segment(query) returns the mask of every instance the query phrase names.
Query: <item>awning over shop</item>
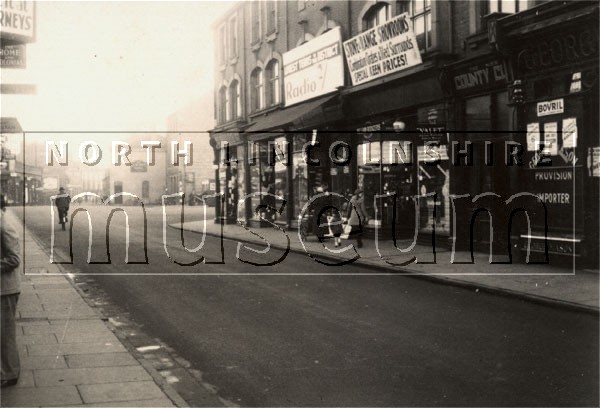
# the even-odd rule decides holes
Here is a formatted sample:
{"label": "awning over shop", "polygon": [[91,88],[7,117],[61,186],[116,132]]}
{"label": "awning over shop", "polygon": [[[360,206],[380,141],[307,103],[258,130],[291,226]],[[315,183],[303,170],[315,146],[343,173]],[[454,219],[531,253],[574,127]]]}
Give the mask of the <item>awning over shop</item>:
{"label": "awning over shop", "polygon": [[350,118],[356,118],[367,117],[380,114],[385,112],[396,111],[425,104],[434,102],[443,99],[443,94],[439,78],[430,76],[425,78],[416,80],[406,80],[406,82],[393,84],[388,83],[383,86],[378,86],[374,87],[368,91],[364,91],[359,93],[349,92],[344,97],[347,101],[345,108],[346,115]]}
{"label": "awning over shop", "polygon": [[227,142],[230,146],[238,145],[244,143],[244,140],[241,133],[235,132],[230,132],[222,131],[224,132],[216,131],[211,131],[210,136],[217,144],[217,146],[220,146],[222,142]]}
{"label": "awning over shop", "polygon": [[322,97],[284,109],[272,112],[263,116],[257,117],[255,123],[245,130],[248,140],[255,140],[267,138],[272,133],[278,133],[284,130],[293,130],[310,129],[311,127],[333,121],[342,118],[341,111],[332,101],[338,97],[338,93]]}

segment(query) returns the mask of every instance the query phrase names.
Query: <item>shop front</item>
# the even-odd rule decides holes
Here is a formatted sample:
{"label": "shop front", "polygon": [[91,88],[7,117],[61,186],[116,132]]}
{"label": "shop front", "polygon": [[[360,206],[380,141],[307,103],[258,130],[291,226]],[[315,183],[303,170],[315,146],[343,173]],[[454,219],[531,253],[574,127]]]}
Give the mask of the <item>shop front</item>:
{"label": "shop front", "polygon": [[448,233],[450,227],[448,205],[449,181],[446,122],[447,111],[436,68],[407,77],[396,79],[385,85],[353,90],[345,95],[346,116],[359,119],[351,123],[353,161],[348,171],[354,172],[352,192],[357,188],[364,191],[365,205],[369,220],[366,226],[367,234],[374,234],[376,229],[382,238],[412,239],[416,235],[419,241],[431,242],[432,234],[439,238]]}
{"label": "shop front", "polygon": [[239,200],[246,194],[246,153],[245,140],[241,134],[236,132],[218,132],[216,131],[211,133],[211,144],[214,150],[215,157],[213,162],[215,167],[215,191],[221,195],[215,199],[215,222],[230,224],[235,223],[246,216],[243,209],[239,208]]}
{"label": "shop front", "polygon": [[520,189],[533,193],[544,203],[548,215],[545,225],[539,223],[532,225],[532,231],[521,231],[521,250],[542,253],[552,262],[566,261],[575,266],[598,266],[599,173],[598,104],[598,15],[599,7],[597,2],[568,2],[539,6],[525,13],[517,20],[515,16],[499,20],[500,41],[503,49],[509,56],[513,74],[512,94],[514,103],[518,106],[518,139],[524,150]]}
{"label": "shop front", "polygon": [[509,215],[503,209],[501,204],[485,202],[477,197],[487,194],[494,194],[502,200],[508,199],[516,190],[516,180],[518,176],[514,166],[507,165],[505,157],[506,149],[514,140],[514,108],[510,106],[507,89],[507,67],[502,54],[489,53],[455,63],[445,69],[446,86],[452,93],[455,125],[450,134],[450,145],[454,147],[454,152],[450,151],[453,161],[450,171],[452,181],[450,191],[455,196],[468,195],[469,199],[463,202],[455,208],[457,222],[455,248],[461,250],[472,249],[488,253],[492,247],[492,253],[497,257],[507,257],[510,237],[507,229],[502,226],[508,225]]}

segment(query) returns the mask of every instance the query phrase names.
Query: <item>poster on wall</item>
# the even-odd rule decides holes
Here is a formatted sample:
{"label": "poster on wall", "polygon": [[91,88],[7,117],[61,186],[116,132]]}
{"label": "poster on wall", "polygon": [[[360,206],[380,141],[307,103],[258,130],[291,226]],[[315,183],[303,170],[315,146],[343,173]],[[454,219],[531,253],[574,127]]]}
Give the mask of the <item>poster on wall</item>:
{"label": "poster on wall", "polygon": [[558,145],[557,126],[557,122],[550,122],[544,124],[544,135],[546,151],[552,156],[558,155]]}
{"label": "poster on wall", "polygon": [[573,148],[577,147],[577,125],[576,118],[563,118],[562,130],[563,148]]}
{"label": "poster on wall", "polygon": [[589,149],[588,158],[589,173],[593,177],[600,177],[600,147],[593,147]]}
{"label": "poster on wall", "polygon": [[422,63],[421,55],[417,43],[416,37],[412,29],[412,22],[408,13],[404,13],[382,24],[376,26],[344,42],[344,50],[348,67],[353,85],[361,84],[414,66]]}
{"label": "poster on wall", "polygon": [[527,151],[536,151],[538,148],[540,140],[539,127],[539,123],[535,122],[536,123],[531,123],[527,124]]}
{"label": "poster on wall", "polygon": [[336,91],[338,87],[344,85],[343,60],[341,46],[341,27],[335,27],[329,31],[294,49],[283,54],[285,101],[285,105],[289,106],[319,96]]}

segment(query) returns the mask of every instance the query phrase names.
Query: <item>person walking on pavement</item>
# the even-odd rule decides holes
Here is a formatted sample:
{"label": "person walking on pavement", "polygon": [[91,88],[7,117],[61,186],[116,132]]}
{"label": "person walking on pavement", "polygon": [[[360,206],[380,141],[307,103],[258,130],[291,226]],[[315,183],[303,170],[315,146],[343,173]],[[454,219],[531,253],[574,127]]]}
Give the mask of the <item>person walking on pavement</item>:
{"label": "person walking on pavement", "polygon": [[357,189],[354,194],[350,199],[349,213],[348,218],[348,224],[351,228],[350,235],[357,240],[357,245],[359,248],[363,246],[362,239],[362,225],[366,225],[368,220],[365,209],[364,204],[363,190]]}
{"label": "person walking on pavement", "polygon": [[59,223],[62,227],[62,230],[66,230],[65,225],[68,222],[67,217],[71,201],[71,197],[66,193],[64,188],[60,186],[59,193],[55,199],[55,204],[58,210]]}
{"label": "person walking on pavement", "polygon": [[4,213],[5,209],[5,200],[2,194],[0,202],[1,262],[0,266],[1,282],[0,280],[1,302],[0,314],[1,320],[0,344],[1,352],[1,387],[11,386],[17,384],[20,373],[20,362],[16,339],[16,309],[20,291],[20,274],[19,267],[21,260],[19,250],[19,241],[15,230],[7,224]]}

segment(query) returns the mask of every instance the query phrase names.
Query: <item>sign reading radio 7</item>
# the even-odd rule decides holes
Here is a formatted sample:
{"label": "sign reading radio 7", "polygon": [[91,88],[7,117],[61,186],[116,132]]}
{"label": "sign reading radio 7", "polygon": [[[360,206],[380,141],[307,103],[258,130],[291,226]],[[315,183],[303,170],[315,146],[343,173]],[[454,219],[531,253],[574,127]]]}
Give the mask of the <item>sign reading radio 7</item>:
{"label": "sign reading radio 7", "polygon": [[412,23],[408,13],[404,13],[386,22],[376,26],[344,42],[344,50],[353,85],[361,84],[386,75],[401,71],[422,63],[420,52],[418,48],[416,37],[412,29]]}
{"label": "sign reading radio 7", "polygon": [[341,27],[337,27],[284,54],[283,55],[285,99],[285,105],[289,106],[319,96],[336,91],[339,86],[344,86],[343,63],[341,44]]}
{"label": "sign reading radio 7", "polygon": [[35,1],[2,0],[0,3],[0,37],[4,39],[12,39],[21,42],[32,42],[35,37]]}

